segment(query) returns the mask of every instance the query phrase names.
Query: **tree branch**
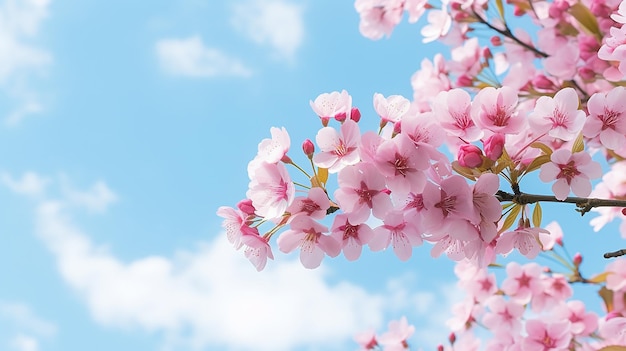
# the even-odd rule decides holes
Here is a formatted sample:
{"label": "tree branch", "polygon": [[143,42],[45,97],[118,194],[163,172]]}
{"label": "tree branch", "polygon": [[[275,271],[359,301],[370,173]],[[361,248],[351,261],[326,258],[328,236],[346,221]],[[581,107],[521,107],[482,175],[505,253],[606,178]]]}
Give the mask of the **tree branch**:
{"label": "tree branch", "polygon": [[500,202],[510,201],[522,205],[540,202],[574,203],[578,209],[575,209],[583,215],[588,212],[593,208],[598,207],[617,207],[626,208],[626,200],[589,198],[573,197],[568,197],[563,200],[559,200],[554,196],[530,194],[520,192],[519,194],[514,194],[499,190],[496,194],[496,196]]}

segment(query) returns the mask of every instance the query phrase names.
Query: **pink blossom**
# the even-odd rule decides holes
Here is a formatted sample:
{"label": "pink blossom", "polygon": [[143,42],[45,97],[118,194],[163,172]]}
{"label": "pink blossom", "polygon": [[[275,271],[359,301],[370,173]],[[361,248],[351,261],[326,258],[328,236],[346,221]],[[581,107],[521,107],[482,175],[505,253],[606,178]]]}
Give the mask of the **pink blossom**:
{"label": "pink blossom", "polygon": [[466,167],[473,168],[482,165],[483,161],[483,157],[482,150],[476,146],[472,144],[462,144],[459,148],[457,155],[458,161],[461,166]]}
{"label": "pink blossom", "polygon": [[242,236],[242,243],[246,245],[244,252],[245,257],[253,264],[258,271],[263,270],[266,265],[268,258],[274,259],[271,249],[268,242],[266,238],[258,235],[258,233],[254,235],[246,235]]}
{"label": "pink blossom", "polygon": [[423,193],[423,199],[426,210],[423,212],[424,222],[428,224],[427,231],[433,231],[437,233],[443,233],[448,232],[457,239],[464,240],[471,240],[476,238],[472,233],[467,231],[469,223],[478,223],[479,219],[474,209],[472,201],[472,190],[462,176],[454,175],[443,180],[439,187],[431,183],[427,183]]}
{"label": "pink blossom", "polygon": [[490,87],[481,89],[474,99],[471,110],[472,117],[476,124],[482,128],[487,129],[495,133],[512,134],[518,133],[525,125],[525,119],[521,116],[517,114],[516,109],[518,102],[518,95],[517,91],[507,86],[497,89]]}
{"label": "pink blossom", "polygon": [[483,141],[483,147],[485,154],[487,158],[493,161],[497,161],[503,153],[505,140],[505,135],[497,133],[491,136]]}
{"label": "pink blossom", "polygon": [[596,330],[598,325],[598,317],[595,313],[586,311],[585,303],[578,300],[572,300],[574,301],[569,301],[565,304],[560,304],[553,310],[553,314],[556,320],[569,320],[571,323],[571,332],[577,336],[588,336]]}
{"label": "pink blossom", "polygon": [[[496,234],[495,222],[498,222],[502,214],[502,207],[495,195],[499,188],[499,178],[497,175],[490,173],[484,173],[477,179],[472,188],[472,202],[476,213],[477,212],[480,219],[480,224],[486,221],[486,225],[481,226],[481,239],[488,243],[489,243],[495,238]],[[491,232],[485,232],[484,228],[491,228]],[[490,223],[493,226],[486,226]]]}
{"label": "pink blossom", "polygon": [[342,124],[340,134],[333,127],[324,127],[317,132],[316,141],[322,152],[314,155],[313,160],[318,167],[327,168],[330,173],[336,173],[346,166],[356,164],[359,160],[358,146],[360,142],[360,131],[357,123],[351,120],[347,120]]}
{"label": "pink blossom", "polygon": [[477,141],[482,136],[482,132],[480,128],[476,126],[471,116],[471,98],[468,92],[461,89],[451,89],[453,90],[441,92],[437,95],[433,104],[433,110],[441,124],[441,127],[454,136],[461,138],[467,142]]}
{"label": "pink blossom", "polygon": [[455,48],[451,52],[452,60],[449,64],[451,72],[452,72],[458,75],[467,75],[474,78],[480,71],[482,69],[480,60],[481,56],[480,48],[478,42],[478,38],[474,37],[464,41],[463,45]]}
{"label": "pink blossom", "polygon": [[602,145],[609,149],[615,150],[621,148],[626,142],[626,89],[623,87],[616,87],[607,93],[597,93],[592,95],[587,104],[589,115],[585,122],[583,129],[583,135],[588,138],[594,138],[598,137]]}
{"label": "pink blossom", "polygon": [[360,257],[362,250],[362,246],[369,243],[374,236],[374,232],[366,223],[356,224],[352,224],[348,219],[347,214],[343,213],[336,216],[331,227],[331,236],[339,243],[343,250],[345,256],[347,260],[352,261],[356,260]]}
{"label": "pink blossom", "polygon": [[422,112],[431,110],[431,103],[439,92],[446,91],[451,89],[451,84],[450,79],[447,73],[445,59],[441,54],[436,54],[433,61],[424,58],[421,62],[421,68],[411,76],[411,84],[414,91],[413,98],[418,110]]}
{"label": "pink blossom", "polygon": [[373,99],[374,108],[378,114],[384,122],[392,122],[394,123],[400,121],[405,114],[409,111],[410,105],[409,100],[399,95],[392,95],[386,98],[380,93],[375,93]]}
{"label": "pink blossom", "polygon": [[434,118],[433,112],[425,112],[423,113],[409,113],[403,117],[401,126],[402,126],[401,134],[407,135],[415,144],[427,144],[435,148],[439,147],[443,144],[445,137],[445,131],[442,129]]}
{"label": "pink blossom", "polygon": [[562,230],[560,226],[557,221],[553,221],[545,226],[545,230],[549,232],[548,236],[543,235],[539,236],[542,246],[544,251],[548,251],[553,249],[555,243],[560,243],[562,246],[562,240],[563,234]]}
{"label": "pink blossom", "polygon": [[537,350],[550,351],[562,351],[567,350],[570,343],[571,336],[571,323],[568,321],[563,321],[548,323],[541,320],[532,319],[527,321],[525,327],[527,334],[523,341],[522,348],[523,351],[533,351]]}
{"label": "pink blossom", "polygon": [[343,211],[348,214],[348,218],[351,223],[363,223],[369,217],[371,212],[377,218],[382,219],[387,212],[392,208],[391,200],[386,190],[384,176],[379,173],[373,165],[360,163],[356,165],[346,167],[339,172],[337,179],[339,188],[333,193],[336,199]]}
{"label": "pink blossom", "polygon": [[417,223],[407,221],[404,216],[402,210],[390,210],[383,220],[384,224],[374,229],[374,235],[369,244],[370,248],[374,251],[379,251],[385,249],[391,244],[396,255],[400,260],[405,261],[411,257],[412,253],[412,247],[422,245],[421,230],[417,227]]}
{"label": "pink blossom", "polygon": [[619,259],[614,261],[607,265],[606,270],[607,272],[611,272],[607,276],[606,285],[607,289],[615,291],[621,291],[626,292],[626,259]]}
{"label": "pink blossom", "polygon": [[476,301],[481,302],[485,301],[496,293],[498,289],[496,282],[496,278],[494,273],[488,273],[486,269],[479,269],[476,275],[469,279],[465,281],[460,281],[460,286],[470,294]]}
{"label": "pink blossom", "polygon": [[428,2],[427,0],[406,0],[404,3],[404,10],[409,13],[409,23],[416,23],[420,18],[426,10],[426,6]]}
{"label": "pink blossom", "polygon": [[299,213],[302,213],[314,219],[323,219],[326,215],[326,211],[330,206],[329,200],[324,190],[318,187],[313,187],[308,192],[307,197],[296,197],[292,203],[286,210],[293,216]]}
{"label": "pink blossom", "polygon": [[500,329],[504,328],[513,333],[519,332],[521,329],[521,318],[524,313],[525,309],[524,305],[512,300],[505,300],[501,295],[494,295],[485,301],[485,304],[490,310],[483,316],[481,321],[487,328],[496,332]]}
{"label": "pink blossom", "polygon": [[381,38],[385,35],[390,36],[395,26],[402,20],[403,1],[399,0],[356,0],[355,7],[360,16],[359,28],[362,35],[370,39],[376,40]]}
{"label": "pink blossom", "polygon": [[605,39],[603,44],[598,52],[598,57],[603,60],[608,61],[614,61],[618,65],[617,69],[612,67],[612,70],[608,70],[604,74],[607,79],[611,81],[618,81],[622,79],[626,76],[626,26],[621,26],[620,28],[614,27],[610,27],[610,35]]}
{"label": "pink blossom", "polygon": [[329,231],[326,227],[315,221],[310,217],[301,214],[295,216],[290,223],[291,228],[280,235],[277,241],[278,246],[281,251],[287,253],[291,252],[299,246],[301,250],[300,255],[300,260],[304,267],[311,269],[319,267],[325,254],[331,257],[335,257],[340,253],[341,249],[339,244],[333,237],[323,234]]}
{"label": "pink blossom", "polygon": [[532,296],[540,292],[543,288],[540,278],[542,270],[541,266],[535,263],[529,263],[521,267],[517,262],[510,262],[506,267],[507,278],[503,282],[501,288],[503,291],[515,301],[521,304],[525,304],[531,301]]}
{"label": "pink blossom", "polygon": [[344,90],[340,93],[336,91],[329,93],[320,94],[314,101],[310,101],[310,105],[313,110],[322,120],[332,118],[341,113],[350,114],[352,102],[352,97]]}
{"label": "pink blossom", "polygon": [[289,135],[284,127],[280,128],[272,127],[270,130],[272,137],[271,139],[265,139],[260,142],[258,146],[258,157],[261,161],[269,163],[277,163],[285,156],[290,147],[290,139]]}
{"label": "pink blossom", "polygon": [[424,147],[416,147],[412,140],[403,134],[399,134],[391,140],[386,140],[378,147],[375,158],[375,164],[382,174],[386,177],[388,186],[392,192],[397,193],[399,197],[405,195],[411,192],[421,192],[426,182],[425,170],[429,167],[429,163],[428,154],[423,151]]}
{"label": "pink blossom", "polygon": [[552,137],[561,139],[567,141],[572,140],[577,137],[585,122],[585,113],[578,109],[579,105],[579,100],[578,96],[573,88],[565,88],[556,93],[555,97],[542,96],[537,100],[534,111],[529,114],[528,121],[532,130],[537,134],[546,133]]}
{"label": "pink blossom", "polygon": [[407,318],[403,316],[399,321],[390,321],[388,325],[388,331],[382,334],[379,338],[379,342],[383,347],[383,351],[399,351],[408,349],[408,345],[407,341],[413,334],[415,330],[414,326],[408,324]]}
{"label": "pink blossom", "polygon": [[428,43],[436,40],[446,35],[449,31],[451,27],[452,23],[452,19],[448,12],[446,7],[444,7],[440,10],[432,9],[429,11],[427,16],[428,24],[423,27],[421,31],[422,36],[424,36],[423,41],[424,43]]}
{"label": "pink blossom", "polygon": [[569,41],[569,42],[556,46],[558,49],[543,61],[545,70],[551,75],[564,80],[573,79],[577,72],[578,61],[580,60],[580,51],[576,41]]}
{"label": "pink blossom", "polygon": [[515,248],[523,255],[530,259],[535,258],[542,250],[541,241],[540,236],[549,236],[549,232],[544,229],[536,227],[518,227],[516,230],[503,233],[499,238],[496,245],[496,252],[504,255],[508,254]]}
{"label": "pink blossom", "polygon": [[360,347],[359,351],[375,350],[378,345],[376,332],[372,329],[359,333],[354,336],[354,339]]}
{"label": "pink blossom", "polygon": [[551,161],[541,166],[539,177],[543,182],[548,182],[556,180],[552,187],[553,192],[558,200],[564,200],[568,195],[570,190],[580,197],[585,197],[589,195],[591,191],[591,184],[590,179],[594,179],[600,177],[602,173],[599,163],[592,161],[591,156],[585,152],[580,152],[573,154],[568,149],[560,149],[552,153],[550,157]]}
{"label": "pink blossom", "polygon": [[626,317],[617,317],[609,320],[604,323],[600,326],[599,331],[600,336],[604,339],[606,345],[626,345]]}
{"label": "pink blossom", "polygon": [[246,194],[249,199],[251,199],[257,215],[266,219],[271,220],[276,219],[282,216],[287,208],[293,201],[295,192],[295,188],[285,166],[281,163],[271,164],[263,162],[255,171],[254,175],[249,184],[249,189]]}
{"label": "pink blossom", "polygon": [[540,280],[544,288],[534,295],[531,303],[533,312],[538,313],[545,310],[550,310],[560,302],[566,300],[572,296],[573,291],[566,277],[561,274],[553,274],[550,276],[541,276]]}
{"label": "pink blossom", "polygon": [[240,238],[247,233],[251,234],[250,229],[247,224],[248,215],[244,214],[242,211],[234,209],[230,207],[222,206],[217,210],[217,215],[223,218],[222,227],[225,229],[228,240],[237,250],[241,248],[243,244]]}

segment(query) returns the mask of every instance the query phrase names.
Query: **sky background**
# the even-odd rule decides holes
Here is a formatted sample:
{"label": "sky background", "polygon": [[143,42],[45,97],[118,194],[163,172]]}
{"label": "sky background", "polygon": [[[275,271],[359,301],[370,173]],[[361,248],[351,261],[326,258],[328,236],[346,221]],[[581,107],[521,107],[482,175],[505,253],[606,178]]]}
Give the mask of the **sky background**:
{"label": "sky background", "polygon": [[[289,129],[295,156],[304,137],[313,138],[320,124],[308,103],[321,93],[346,89],[363,113],[362,129],[374,129],[379,124],[372,107],[373,93],[411,95],[410,78],[424,57],[431,57],[442,47],[420,44],[419,25],[400,24],[390,39],[373,42],[358,34],[358,16],[351,1],[240,0],[232,1],[185,0],[140,2],[112,1],[0,0],[0,249],[0,350],[20,351],[191,350],[353,350],[352,334],[373,327],[382,332],[388,320],[406,315],[418,329],[410,344],[431,350],[448,337],[444,326],[453,302],[461,300],[463,294],[454,287],[453,263],[444,258],[432,261],[427,245],[417,250],[409,262],[401,263],[391,252],[365,253],[360,261],[349,263],[342,257],[324,261],[320,269],[304,270],[294,255],[284,255],[274,248],[275,258],[261,274],[227,243],[215,212],[222,205],[233,206],[245,196],[248,181],[246,166],[272,125]],[[601,270],[601,253],[619,248],[618,235],[612,225],[601,240],[571,208],[562,207],[553,219],[566,217],[564,228],[573,232],[572,246],[586,244],[585,259],[590,272]],[[545,223],[551,219],[544,206]],[[598,300],[589,305],[599,310]]]}

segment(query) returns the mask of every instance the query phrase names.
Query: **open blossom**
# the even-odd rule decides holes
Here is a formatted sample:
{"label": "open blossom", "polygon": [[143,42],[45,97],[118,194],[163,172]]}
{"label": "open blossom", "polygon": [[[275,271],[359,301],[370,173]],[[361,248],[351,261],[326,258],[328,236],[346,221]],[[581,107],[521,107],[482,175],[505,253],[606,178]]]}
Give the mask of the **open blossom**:
{"label": "open blossom", "polygon": [[359,28],[362,35],[370,39],[376,40],[381,38],[385,35],[390,36],[395,26],[401,21],[403,12],[403,1],[399,0],[356,0],[354,7],[360,15],[360,19]]}
{"label": "open blossom", "polygon": [[288,253],[300,247],[301,251],[300,256],[300,260],[304,267],[309,269],[316,268],[320,265],[325,253],[331,257],[336,257],[339,253],[341,249],[339,244],[333,237],[323,234],[329,231],[326,227],[303,214],[298,214],[290,223],[291,228],[280,235],[277,241],[279,249],[283,252]]}
{"label": "open blossom", "polygon": [[575,139],[582,129],[585,122],[585,113],[578,109],[579,105],[579,100],[578,96],[573,88],[565,88],[556,93],[555,97],[542,96],[536,101],[535,109],[528,115],[528,122],[534,133],[539,134],[545,133],[554,138],[558,138],[567,141]]}
{"label": "open blossom", "polygon": [[450,15],[447,11],[447,7],[443,7],[443,10],[429,10],[427,17],[429,23],[422,28],[421,33],[424,37],[423,42],[426,43],[434,41],[440,38],[445,36],[450,30],[452,23],[452,19]]}
{"label": "open blossom", "polygon": [[402,210],[393,210],[388,212],[383,221],[384,224],[374,229],[374,235],[369,244],[370,248],[374,251],[379,251],[385,249],[391,244],[396,255],[399,258],[404,261],[408,260],[412,254],[412,247],[422,244],[421,232],[416,223],[406,220]]}
{"label": "open blossom", "polygon": [[287,209],[287,210],[292,216],[299,213],[305,214],[315,219],[322,219],[326,216],[326,212],[330,205],[328,198],[324,190],[318,187],[313,187],[308,192],[307,197],[296,197],[292,203]]}
{"label": "open blossom", "polygon": [[475,239],[474,233],[468,230],[469,222],[477,224],[480,220],[474,209],[472,201],[472,191],[465,179],[458,175],[454,175],[443,180],[439,186],[429,182],[424,189],[423,196],[424,206],[427,210],[423,212],[424,221],[428,226],[427,230],[436,233],[449,233],[457,239],[464,240],[471,240]]}
{"label": "open blossom", "polygon": [[503,282],[501,288],[504,293],[520,304],[525,304],[531,301],[532,297],[542,291],[544,287],[540,279],[542,271],[542,267],[535,263],[529,263],[522,266],[516,262],[510,262],[506,267],[507,278]]}
{"label": "open blossom", "polygon": [[250,261],[255,267],[259,271],[263,270],[266,265],[268,258],[273,260],[274,258],[272,253],[271,248],[266,238],[261,236],[257,234],[253,235],[244,235],[242,238],[242,243],[246,245],[244,252],[245,257],[250,260]]}
{"label": "open blossom", "polygon": [[269,163],[277,163],[285,156],[290,147],[290,139],[289,135],[284,127],[280,129],[273,126],[270,131],[272,136],[272,139],[265,139],[260,142],[258,146],[258,157],[261,161]]}
{"label": "open blossom", "polygon": [[507,86],[497,89],[490,87],[481,89],[474,99],[471,110],[472,117],[478,126],[491,131],[495,133],[512,134],[518,133],[525,125],[525,119],[517,114],[516,108],[518,103],[518,95],[517,91]]}
{"label": "open blossom", "polygon": [[452,84],[448,75],[444,57],[440,54],[436,54],[431,62],[427,57],[421,61],[420,69],[412,75],[411,82],[414,92],[413,97],[414,103],[420,112],[431,111],[430,105],[439,92],[450,90]]}
{"label": "open blossom", "polygon": [[557,181],[551,186],[557,200],[564,200],[568,195],[570,190],[580,197],[587,197],[591,192],[591,184],[590,179],[594,179],[600,177],[602,173],[600,165],[596,162],[592,160],[590,155],[585,152],[572,153],[566,149],[560,149],[552,153],[551,157],[551,161],[541,166],[539,177],[543,182]]}
{"label": "open blossom", "polygon": [[388,325],[388,331],[382,334],[379,338],[379,342],[383,347],[383,351],[400,351],[408,349],[408,345],[407,340],[412,336],[415,331],[415,327],[408,324],[407,318],[403,316],[399,321],[390,321]]}
{"label": "open blossom", "polygon": [[477,141],[482,136],[482,132],[480,128],[476,126],[471,116],[471,98],[468,92],[461,89],[451,89],[453,90],[440,92],[436,97],[433,103],[433,110],[437,118],[440,122],[442,128],[452,135],[461,138],[467,142]]}
{"label": "open blossom", "polygon": [[382,119],[383,121],[390,122],[396,122],[400,121],[405,114],[409,111],[410,105],[410,101],[402,96],[400,95],[392,95],[386,98],[380,93],[375,93],[373,100],[374,107],[376,111]]}
{"label": "open blossom", "polygon": [[626,142],[626,89],[623,87],[616,87],[607,93],[597,93],[592,95],[587,104],[589,115],[585,122],[583,129],[583,135],[588,138],[593,138],[598,137],[602,145],[609,149],[613,150],[621,148]]}
{"label": "open blossom", "polygon": [[540,239],[542,236],[549,237],[550,232],[542,228],[534,227],[520,227],[513,231],[503,233],[498,240],[496,246],[496,252],[505,255],[511,252],[515,248],[523,255],[530,259],[535,258],[542,250],[542,240]]}
{"label": "open blossom", "polygon": [[552,351],[556,351],[567,350],[571,339],[571,325],[570,321],[546,322],[536,319],[527,320],[525,327],[527,334],[523,341],[522,350],[527,351],[535,350]]}
{"label": "open blossom", "polygon": [[615,61],[618,65],[617,69],[612,66],[604,72],[604,77],[611,81],[618,81],[622,79],[626,76],[626,25],[624,25],[619,28],[615,27],[610,27],[610,35],[605,39],[603,44],[598,52],[598,57],[603,60],[608,61]]}
{"label": "open blossom", "polygon": [[346,167],[340,171],[337,178],[339,187],[334,193],[335,198],[344,212],[348,214],[348,218],[351,223],[362,223],[366,221],[371,214],[380,219],[392,208],[392,204],[386,188],[384,178],[373,165],[360,163],[356,165]]}
{"label": "open blossom", "polygon": [[246,194],[248,198],[252,200],[252,204],[256,210],[257,215],[269,220],[276,219],[282,216],[294,199],[295,189],[294,185],[285,166],[281,163],[273,164],[262,162],[255,171],[254,175],[249,184],[249,189]]}
{"label": "open blossom", "polygon": [[375,165],[386,178],[388,186],[392,192],[399,194],[401,196],[413,192],[421,192],[426,182],[425,170],[430,166],[428,156],[424,151],[422,147],[416,147],[412,140],[403,134],[399,134],[391,140],[386,140],[378,147],[375,158]]}
{"label": "open blossom", "polygon": [[342,249],[347,260],[353,261],[359,258],[362,251],[362,247],[370,242],[374,235],[373,231],[367,223],[353,224],[348,220],[348,216],[344,213],[336,216],[331,227],[331,236],[340,243]]}
{"label": "open blossom", "polygon": [[314,101],[310,101],[310,106],[319,117],[323,119],[333,118],[340,114],[345,114],[349,115],[351,111],[352,98],[345,89],[341,93],[337,92],[327,93],[320,94]]}
{"label": "open blossom", "polygon": [[522,326],[521,319],[525,309],[524,305],[512,300],[505,300],[503,296],[499,295],[495,295],[488,298],[485,302],[485,305],[490,309],[482,318],[482,322],[485,326],[496,333],[503,328],[515,333],[520,331]]}
{"label": "open blossom", "polygon": [[222,227],[225,229],[228,240],[236,249],[240,249],[243,244],[240,238],[247,233],[252,234],[251,229],[247,223],[247,219],[248,215],[239,210],[234,209],[226,206],[221,206],[217,211],[217,215],[223,218]]}
{"label": "open blossom", "polygon": [[327,168],[330,173],[336,173],[346,166],[355,164],[360,161],[358,150],[358,146],[360,142],[360,132],[357,123],[351,120],[346,120],[341,126],[340,132],[331,127],[324,127],[317,132],[316,141],[321,151],[313,156],[313,161],[318,167]]}

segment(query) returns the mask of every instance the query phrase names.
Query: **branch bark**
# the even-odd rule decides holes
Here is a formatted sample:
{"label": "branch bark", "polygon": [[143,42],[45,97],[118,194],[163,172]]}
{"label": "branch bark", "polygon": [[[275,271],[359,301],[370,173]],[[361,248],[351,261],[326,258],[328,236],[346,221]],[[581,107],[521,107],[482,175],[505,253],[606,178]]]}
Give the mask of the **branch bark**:
{"label": "branch bark", "polygon": [[496,196],[500,202],[510,201],[522,205],[540,202],[570,203],[575,204],[577,208],[576,210],[583,215],[588,212],[593,208],[598,207],[617,207],[626,208],[626,200],[589,198],[573,197],[568,197],[563,200],[558,200],[555,196],[531,194],[524,193],[514,194],[499,190],[496,194]]}

